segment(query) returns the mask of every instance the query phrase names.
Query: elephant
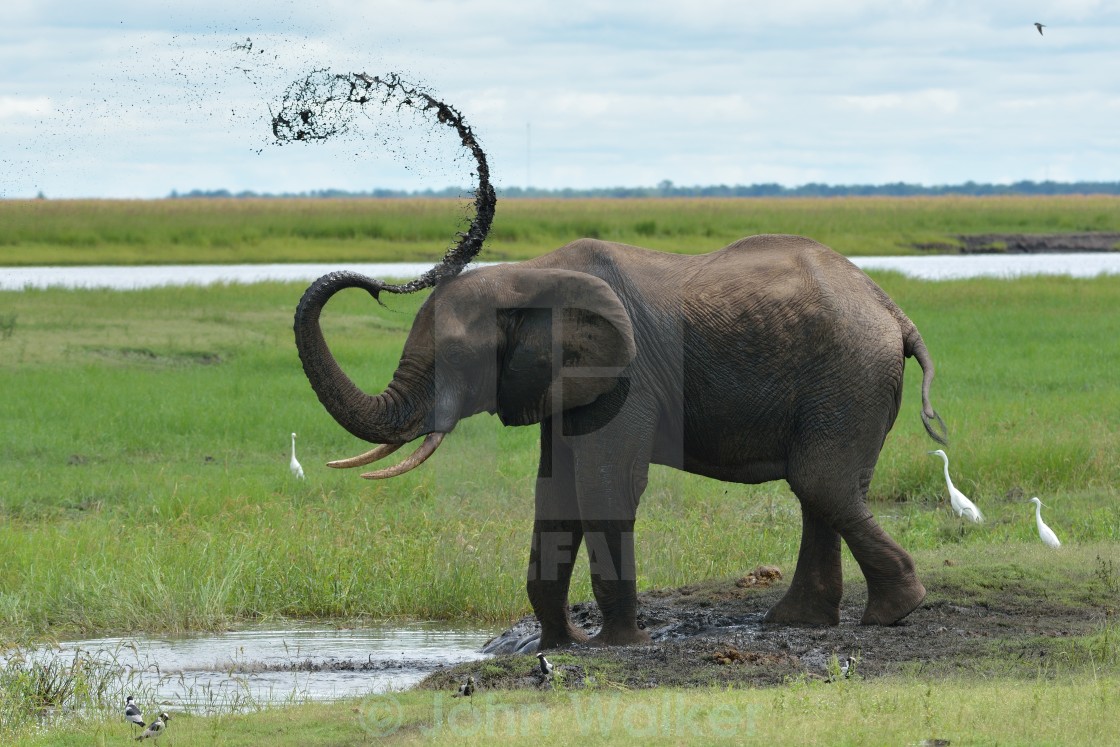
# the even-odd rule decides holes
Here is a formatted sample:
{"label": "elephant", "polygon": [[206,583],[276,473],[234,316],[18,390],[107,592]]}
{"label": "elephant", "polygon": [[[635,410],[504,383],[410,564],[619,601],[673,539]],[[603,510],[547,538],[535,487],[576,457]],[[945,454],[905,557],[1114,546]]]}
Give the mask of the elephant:
{"label": "elephant", "polygon": [[[866,579],[868,594],[862,624],[894,625],[920,605],[926,594],[910,555],[881,528],[867,505],[866,494],[885,438],[900,411],[905,358],[914,357],[923,370],[920,417],[930,438],[946,444],[946,426],[929,402],[934,363],[915,325],[879,286],[845,257],[810,238],[758,234],[704,255],[675,254],[585,238],[528,261],[475,268],[437,284],[415,317],[395,373],[382,393],[365,393],[344,374],[327,347],[318,319],[328,299],[343,288],[362,288],[377,300],[385,284],[354,272],[332,272],[313,282],[298,304],[293,331],[305,373],[324,408],[351,434],[376,446],[358,457],[329,463],[337,468],[371,464],[421,436],[425,441],[405,461],[362,475],[375,480],[399,475],[423,463],[462,419],[483,412],[497,415],[505,426],[539,425],[541,438],[526,592],[540,626],[538,650],[578,644],[623,645],[646,643],[650,635],[639,627],[633,531],[650,464],[661,464],[731,483],[754,484],[785,479],[801,505],[802,535],[795,572],[784,595],[763,617],[768,624],[837,625],[842,594],[841,537],[846,542]],[[602,628],[591,638],[570,620],[568,597],[571,576],[580,545],[586,547],[594,596],[603,616]]]}

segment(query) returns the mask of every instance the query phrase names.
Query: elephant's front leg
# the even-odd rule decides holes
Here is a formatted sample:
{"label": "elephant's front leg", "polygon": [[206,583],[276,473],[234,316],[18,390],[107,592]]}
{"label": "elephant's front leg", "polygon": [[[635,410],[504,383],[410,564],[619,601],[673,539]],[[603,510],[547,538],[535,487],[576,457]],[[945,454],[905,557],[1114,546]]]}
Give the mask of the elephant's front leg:
{"label": "elephant's front leg", "polygon": [[584,520],[583,527],[585,545],[589,558],[592,589],[603,618],[602,630],[589,642],[598,645],[630,645],[650,642],[650,635],[637,627],[637,609],[636,570],[634,558],[634,520]]}
{"label": "elephant's front leg", "polygon": [[570,622],[568,597],[571,577],[576,557],[583,535],[575,487],[573,458],[570,449],[558,439],[553,441],[550,420],[543,423],[541,439],[542,450],[536,486],[536,510],[527,581],[527,590],[530,602],[541,626],[539,649],[555,648],[587,641],[587,635]]}
{"label": "elephant's front leg", "polygon": [[623,645],[645,643],[650,640],[649,634],[637,627],[637,602],[634,527],[637,506],[647,480],[648,462],[627,459],[605,443],[595,448],[578,450],[576,463],[577,491],[582,522],[584,544],[588,555],[593,593],[603,618],[602,630],[589,642],[601,645]]}

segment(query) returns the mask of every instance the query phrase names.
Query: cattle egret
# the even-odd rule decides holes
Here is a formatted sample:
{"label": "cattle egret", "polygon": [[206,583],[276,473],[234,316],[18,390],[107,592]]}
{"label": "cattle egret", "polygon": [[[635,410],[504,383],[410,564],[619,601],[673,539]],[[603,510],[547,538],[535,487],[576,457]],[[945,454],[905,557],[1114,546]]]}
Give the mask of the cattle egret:
{"label": "cattle egret", "polygon": [[1051,529],[1043,520],[1041,516],[1041,508],[1042,504],[1039,498],[1033,496],[1029,501],[1035,504],[1036,518],[1036,522],[1039,535],[1044,544],[1055,549],[1060,548],[1061,543],[1054,532]]}
{"label": "cattle egret", "polygon": [[125,718],[133,727],[138,726],[142,728],[146,726],[140,708],[135,704],[133,696],[129,695],[126,699]]}
{"label": "cattle egret", "polygon": [[979,508],[954,486],[949,473],[949,460],[944,450],[938,449],[927,453],[940,456],[944,463],[944,473],[951,501],[951,505],[958,517],[962,516],[976,523],[983,523],[983,516]]}
{"label": "cattle egret", "polygon": [[156,720],[152,722],[142,734],[136,738],[139,741],[150,738],[153,739],[158,738],[166,730],[166,726],[170,719],[169,713],[163,712]]}
{"label": "cattle egret", "polygon": [[299,479],[304,479],[304,474],[303,469],[296,457],[295,448],[296,433],[291,433],[291,451],[290,470],[293,476]]}
{"label": "cattle egret", "polygon": [[1045,26],[1045,25],[1035,21],[1034,25],[1038,31],[1039,35],[1044,35],[1042,30]]}

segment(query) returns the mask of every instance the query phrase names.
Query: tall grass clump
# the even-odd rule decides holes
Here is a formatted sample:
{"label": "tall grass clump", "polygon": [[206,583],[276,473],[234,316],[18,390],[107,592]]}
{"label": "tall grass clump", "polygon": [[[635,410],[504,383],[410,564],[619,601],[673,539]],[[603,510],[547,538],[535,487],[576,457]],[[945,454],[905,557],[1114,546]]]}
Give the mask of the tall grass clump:
{"label": "tall grass clump", "polygon": [[152,695],[154,690],[143,682],[138,671],[122,662],[122,648],[91,651],[78,648],[72,652],[60,653],[47,648],[24,648],[0,652],[0,743],[14,743],[21,738],[70,716],[100,719],[119,714],[127,694],[141,698]]}

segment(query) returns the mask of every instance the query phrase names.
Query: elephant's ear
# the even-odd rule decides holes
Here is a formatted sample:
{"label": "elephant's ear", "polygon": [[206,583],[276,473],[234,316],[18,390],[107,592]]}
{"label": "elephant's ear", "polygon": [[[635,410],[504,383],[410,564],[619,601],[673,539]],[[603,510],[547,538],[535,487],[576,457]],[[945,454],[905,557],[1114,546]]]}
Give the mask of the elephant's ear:
{"label": "elephant's ear", "polygon": [[508,295],[502,298],[501,317],[505,334],[498,350],[497,411],[504,424],[523,425],[537,422],[556,412],[586,405],[618,386],[623,370],[635,356],[636,349],[631,321],[618,296],[604,280],[588,274],[566,270],[520,268],[510,268]]}

